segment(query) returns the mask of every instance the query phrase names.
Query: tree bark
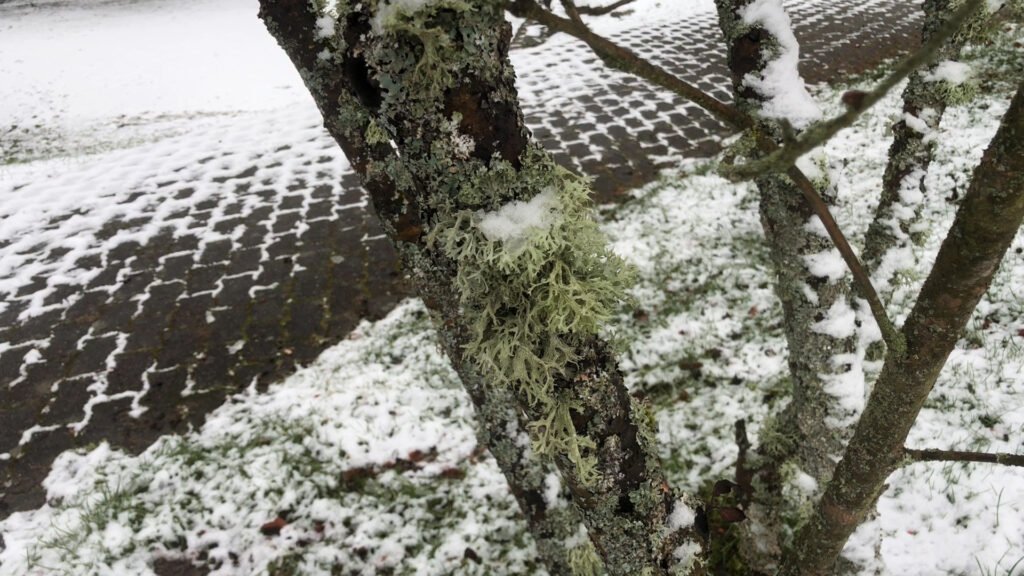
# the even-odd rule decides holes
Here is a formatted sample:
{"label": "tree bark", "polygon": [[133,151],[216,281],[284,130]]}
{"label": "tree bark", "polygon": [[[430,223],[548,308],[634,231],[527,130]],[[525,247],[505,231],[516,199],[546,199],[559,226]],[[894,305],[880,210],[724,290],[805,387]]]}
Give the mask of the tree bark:
{"label": "tree bark", "polygon": [[885,479],[903,462],[904,442],[941,370],[981,297],[985,294],[1002,259],[1024,220],[1024,86],[1021,82],[998,131],[973,174],[971,184],[916,303],[902,329],[907,343],[907,353],[900,355],[889,353],[854,435],[825,492],[807,523],[798,532],[793,548],[787,553],[781,575],[828,575],[848,538],[870,511],[885,488]]}
{"label": "tree bark", "polygon": [[[557,465],[609,574],[693,573],[700,570],[703,542],[700,505],[687,497],[675,498],[667,487],[656,455],[653,422],[647,409],[629,398],[612,352],[597,334],[599,323],[612,312],[622,282],[618,261],[608,252],[590,216],[585,184],[560,168],[530,137],[519,108],[508,54],[510,34],[499,2],[443,0],[411,8],[403,4],[338,2],[331,10],[304,0],[261,0],[261,15],[298,68],[324,116],[327,127],[365,178],[375,206],[417,289],[432,310],[444,345],[479,411],[483,438],[501,465],[535,533],[563,539],[572,522],[554,521],[538,490],[542,467],[528,458],[510,430],[529,429],[536,449],[547,452]],[[549,208],[547,229],[507,238],[487,236],[484,220],[530,202]],[[389,155],[370,153],[378,148],[396,151]],[[552,571],[565,574],[562,562]]]}
{"label": "tree bark", "polygon": [[[423,258],[422,225],[415,216],[416,190],[408,173],[387,141],[368,142],[366,136],[373,123],[369,109],[362,103],[348,75],[357,66],[345,66],[343,56],[327,62],[318,59],[317,55],[331,48],[331,41],[315,36],[317,16],[306,0],[263,0],[261,4],[260,16],[300,72],[323,116],[326,128],[343,150],[368,191],[372,205],[387,233],[398,249],[405,269],[410,270]],[[476,409],[478,442],[488,448],[505,477],[534,537],[540,559],[552,574],[571,573],[570,556],[574,552],[565,545],[579,533],[582,519],[568,500],[570,496],[564,486],[559,495],[569,505],[552,505],[545,496],[549,475],[558,473],[538,455],[522,450],[522,440],[526,433],[514,396],[506,389],[486,385],[479,373],[464,357],[465,327],[454,323],[443,345]],[[422,270],[420,293],[435,317],[450,318],[457,303],[449,296],[455,293],[452,270],[454,262]]]}
{"label": "tree bark", "polygon": [[[927,199],[925,179],[934,156],[936,141],[934,137],[946,109],[954,98],[957,87],[936,78],[935,74],[941,62],[957,60],[968,38],[971,26],[949,39],[937,54],[936,61],[912,74],[903,93],[903,116],[893,127],[893,135],[879,203],[865,239],[864,250],[864,263],[883,295],[891,292],[891,283],[895,276],[908,271],[904,262],[913,262],[912,249],[923,240],[922,234],[916,227]],[[958,7],[950,0],[928,0],[924,3],[925,19],[922,32],[922,42],[927,42]]]}
{"label": "tree bark", "polygon": [[[795,474],[807,474],[822,486],[829,480],[848,434],[845,424],[852,415],[831,391],[836,382],[859,364],[856,358],[856,336],[851,333],[838,338],[820,329],[820,324],[836,311],[852,311],[849,305],[851,294],[849,282],[815,276],[808,268],[808,259],[832,252],[834,246],[828,237],[811,226],[818,218],[791,178],[779,173],[759,176],[755,181],[760,194],[760,216],[776,274],[775,292],[782,303],[792,389],[792,402],[765,428],[760,445],[745,465],[749,470],[748,522],[741,542],[748,565],[759,570],[770,570],[780,559],[788,526],[796,523],[803,502],[786,501],[782,493]],[[760,119],[756,129],[781,141],[784,128],[780,120],[765,117],[761,112],[766,96],[744,81],[750,75],[757,78],[783,49],[778,38],[762,25],[744,23],[741,14],[754,0],[716,0],[720,23],[728,48],[728,59],[738,108]],[[831,202],[834,192],[825,175],[812,180],[822,198]],[[756,159],[759,154],[754,148],[748,153]]]}

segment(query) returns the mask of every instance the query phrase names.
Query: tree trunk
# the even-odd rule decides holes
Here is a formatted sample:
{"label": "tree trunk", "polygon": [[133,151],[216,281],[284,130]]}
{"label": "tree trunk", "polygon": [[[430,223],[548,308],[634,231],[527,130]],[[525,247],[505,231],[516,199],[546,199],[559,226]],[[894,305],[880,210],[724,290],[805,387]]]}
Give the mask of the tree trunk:
{"label": "tree trunk", "polygon": [[[912,74],[903,93],[903,116],[893,127],[894,136],[884,177],[882,191],[875,215],[867,233],[864,246],[864,263],[882,295],[890,293],[894,278],[912,268],[914,246],[922,243],[922,233],[916,229],[927,195],[925,179],[934,156],[936,144],[935,136],[946,108],[962,88],[957,84],[939,79],[937,72],[942,62],[957,61],[970,33],[962,30],[950,39],[939,51],[934,62]],[[957,8],[953,0],[928,0],[924,3],[925,17],[921,40],[926,43]],[[983,13],[978,19],[987,18]]]}
{"label": "tree trunk", "polygon": [[[325,126],[341,147],[369,193],[374,210],[399,251],[405,268],[410,270],[422,257],[421,226],[410,209],[414,205],[416,192],[410,177],[387,140],[367,141],[367,133],[373,135],[373,120],[347,78],[348,68],[317,59],[317,55],[332,47],[329,39],[315,35],[317,16],[305,0],[261,2],[260,16],[304,78],[325,120]],[[552,574],[571,573],[571,558],[592,555],[589,541],[580,542],[581,548],[570,549],[565,542],[577,541],[582,519],[570,502],[548,502],[548,484],[557,472],[536,454],[521,449],[525,431],[514,397],[507,389],[486,385],[479,373],[464,357],[465,326],[452,325],[453,338],[444,338],[445,348],[476,409],[478,441],[489,449],[504,475],[533,535],[540,558]],[[435,317],[453,317],[454,262],[423,270],[420,293]],[[564,487],[557,498],[564,501],[570,496]]]}
{"label": "tree trunk", "polygon": [[[365,179],[378,212],[420,294],[433,311],[441,338],[480,413],[482,436],[506,474],[536,534],[563,541],[572,521],[554,520],[539,491],[542,469],[509,430],[529,429],[535,451],[554,459],[609,574],[689,573],[698,570],[703,549],[700,506],[687,497],[676,499],[666,485],[656,453],[652,418],[646,408],[630,399],[610,347],[597,336],[599,324],[613,313],[624,283],[621,265],[607,250],[591,216],[586,184],[558,167],[531,138],[523,123],[508,57],[510,31],[498,2],[445,0],[420,5],[340,2],[328,8],[301,0],[261,0],[261,15],[300,70],[330,129]],[[555,573],[564,573],[564,560],[549,558]],[[368,154],[368,150],[394,147],[395,154]],[[571,563],[578,569],[587,559],[576,555]]]}
{"label": "tree trunk", "polygon": [[907,341],[906,354],[888,354],[865,410],[833,478],[810,519],[798,532],[794,546],[787,554],[781,575],[828,575],[848,538],[871,510],[885,487],[885,479],[902,464],[904,442],[921,408],[979,300],[984,295],[1002,259],[1024,220],[1024,85],[1022,81],[998,131],[975,170],[971,184],[916,303],[901,330]]}
{"label": "tree trunk", "polygon": [[[844,396],[857,394],[856,385],[864,386],[854,332],[828,329],[829,321],[854,314],[850,305],[851,287],[844,278],[816,276],[809,264],[819,259],[839,257],[824,229],[796,185],[784,173],[757,177],[761,219],[776,275],[776,293],[782,304],[792,389],[792,401],[762,432],[760,445],[747,465],[751,492],[747,505],[750,522],[746,524],[742,541],[748,566],[767,571],[779,561],[788,529],[798,521],[800,510],[815,494],[805,494],[791,502],[782,497],[795,476],[806,474],[821,486],[828,482],[848,435],[847,428],[857,409],[842,401]],[[758,86],[757,79],[783,66],[791,66],[790,74],[797,80],[795,42],[790,30],[780,30],[747,11],[754,0],[716,0],[720,24],[726,40],[737,106],[759,120],[757,129],[781,141],[784,131],[800,129],[814,113],[810,107],[805,114],[774,114],[771,89]],[[824,167],[812,163],[802,164],[823,199],[830,201],[834,195]],[[780,2],[761,2],[784,16]],[[752,148],[748,153],[756,160],[758,153]]]}

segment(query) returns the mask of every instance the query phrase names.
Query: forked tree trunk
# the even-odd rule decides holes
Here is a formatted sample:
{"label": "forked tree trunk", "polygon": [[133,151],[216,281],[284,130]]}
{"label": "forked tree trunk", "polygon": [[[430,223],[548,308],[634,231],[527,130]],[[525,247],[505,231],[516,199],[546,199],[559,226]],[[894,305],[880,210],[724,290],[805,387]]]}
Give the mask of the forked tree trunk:
{"label": "forked tree trunk", "polygon": [[985,292],[1024,219],[1024,86],[1021,82],[999,129],[974,173],[966,195],[919,296],[902,329],[907,345],[905,355],[889,352],[862,417],[833,478],[806,525],[801,528],[785,560],[781,575],[822,576],[829,574],[848,538],[870,511],[885,488],[885,479],[902,464],[904,442],[941,370],[975,308]]}
{"label": "forked tree trunk", "polygon": [[[751,493],[747,502],[749,522],[744,524],[742,543],[745,559],[751,567],[770,571],[780,558],[789,528],[798,521],[801,508],[816,495],[812,493],[787,501],[782,494],[800,494],[785,487],[794,485],[796,475],[808,475],[820,487],[829,481],[848,434],[847,426],[856,413],[841,401],[846,382],[862,382],[856,350],[856,333],[832,330],[826,326],[839,315],[852,315],[850,283],[843,278],[815,276],[808,264],[833,254],[833,245],[799,189],[786,175],[777,173],[755,179],[760,196],[760,214],[776,277],[775,291],[782,304],[792,390],[792,402],[763,431],[760,445],[746,464]],[[791,78],[799,81],[794,53],[786,63],[786,52],[796,50],[791,31],[777,29],[778,19],[767,24],[748,10],[755,3],[772,10],[775,15],[783,14],[780,1],[716,0],[720,25],[726,41],[737,106],[759,120],[758,129],[780,141],[784,131],[790,128],[788,118],[768,115],[764,108],[772,98],[771,89],[755,86],[763,74],[777,74],[780,67],[791,66]],[[824,166],[808,166],[820,174],[811,178],[820,195],[828,202],[835,196]],[[757,159],[754,147],[747,153]]]}
{"label": "forked tree trunk", "polygon": [[588,563],[585,554],[563,557],[554,548],[577,531],[576,516],[548,508],[542,496],[545,469],[522,443],[518,431],[529,428],[535,448],[554,460],[609,574],[657,574],[698,572],[703,548],[700,507],[689,498],[675,498],[666,485],[655,450],[653,422],[647,409],[630,399],[610,348],[596,335],[600,322],[613,312],[622,284],[618,261],[608,253],[590,215],[586,188],[582,181],[559,168],[531,138],[522,121],[508,55],[510,31],[498,2],[445,0],[419,5],[313,0],[261,0],[261,17],[298,68],[333,134],[365,181],[377,211],[419,293],[431,309],[444,345],[478,410],[483,440],[494,454],[527,517],[554,574]]}

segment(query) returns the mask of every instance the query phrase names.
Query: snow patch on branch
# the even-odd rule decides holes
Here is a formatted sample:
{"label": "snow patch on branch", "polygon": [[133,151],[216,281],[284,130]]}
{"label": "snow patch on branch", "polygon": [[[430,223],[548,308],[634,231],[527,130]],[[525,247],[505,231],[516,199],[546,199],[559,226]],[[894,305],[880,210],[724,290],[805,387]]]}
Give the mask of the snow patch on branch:
{"label": "snow patch on branch", "polygon": [[830,238],[829,233],[818,215],[812,215],[804,225],[804,230],[815,234],[823,238],[828,239]]}
{"label": "snow patch on branch", "polygon": [[668,519],[669,527],[670,531],[674,532],[682,528],[692,526],[696,517],[695,511],[687,504],[682,500],[678,500],[675,505]]}
{"label": "snow patch on branch", "polygon": [[938,82],[943,81],[953,85],[960,85],[968,81],[972,75],[972,70],[969,65],[959,62],[949,60],[945,60],[935,65],[922,79],[926,82]]}
{"label": "snow patch on branch", "polygon": [[701,546],[693,540],[689,540],[674,549],[673,556],[678,562],[674,568],[674,573],[689,573],[699,560],[701,551]]}
{"label": "snow patch on branch", "polygon": [[905,175],[898,190],[898,201],[891,205],[889,217],[880,222],[888,227],[893,239],[892,245],[882,255],[872,275],[872,281],[876,288],[883,291],[890,290],[894,278],[915,268],[917,261],[912,238],[904,229],[905,224],[913,221],[916,217],[917,207],[924,202],[923,182],[926,174],[922,169],[916,169]]}
{"label": "snow patch on branch", "polygon": [[333,38],[336,28],[336,16],[326,13],[317,18],[316,23],[316,38],[321,39]]}
{"label": "snow patch on branch", "polygon": [[798,70],[799,56],[799,45],[793,32],[790,18],[783,8],[781,0],[757,0],[739,11],[744,24],[763,28],[776,39],[778,46],[776,57],[768,62],[759,74],[747,74],[743,83],[755,89],[765,100],[762,106],[762,113],[765,117],[788,120],[796,129],[804,129],[822,117],[822,112],[807,90]]}
{"label": "snow patch on branch", "polygon": [[806,265],[809,271],[813,276],[827,278],[831,284],[839,280],[845,275],[847,268],[845,262],[839,252],[833,248],[816,254],[807,255],[803,257]]}
{"label": "snow patch on branch", "polygon": [[560,497],[562,488],[561,478],[558,472],[552,471],[544,478],[544,489],[543,496],[546,504],[549,509],[557,509],[566,507],[566,501]]}
{"label": "snow patch on branch", "polygon": [[554,188],[547,188],[528,201],[511,201],[497,210],[480,214],[480,221],[476,224],[487,240],[502,242],[508,250],[515,252],[524,246],[531,235],[548,230],[556,219],[555,215],[559,202]]}
{"label": "snow patch on branch", "polygon": [[839,300],[832,305],[826,314],[824,319],[812,325],[812,331],[830,336],[837,339],[844,339],[853,336],[857,330],[857,320],[856,313],[845,300]]}
{"label": "snow patch on branch", "polygon": [[827,417],[827,423],[834,428],[844,428],[854,423],[864,409],[867,395],[867,388],[862,355],[859,351],[854,353],[834,355],[831,360],[832,365],[840,372],[821,375],[825,384],[824,391],[834,398],[841,413],[834,412]]}

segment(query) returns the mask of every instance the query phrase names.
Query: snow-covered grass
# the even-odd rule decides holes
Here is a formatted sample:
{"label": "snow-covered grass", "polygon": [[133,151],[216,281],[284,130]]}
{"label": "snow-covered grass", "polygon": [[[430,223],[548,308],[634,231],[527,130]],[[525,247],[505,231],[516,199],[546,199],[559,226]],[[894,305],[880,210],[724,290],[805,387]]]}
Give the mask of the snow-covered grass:
{"label": "snow-covered grass", "polygon": [[0,161],[0,165],[34,159],[110,150],[185,132],[190,118],[272,109],[310,99],[293,67],[257,18],[258,3],[254,0],[196,0],[129,2],[74,1],[55,7],[10,4],[0,18]]}
{"label": "snow-covered grass", "polygon": [[49,504],[34,512],[13,515],[1,525],[7,549],[0,553],[0,574],[150,574],[153,558],[185,558],[214,566],[213,574],[258,574],[274,568],[293,574],[330,574],[341,565],[345,574],[410,573],[529,573],[535,571],[532,544],[517,516],[518,510],[492,460],[476,445],[470,404],[441,351],[421,302],[409,301],[375,324],[366,323],[308,367],[262,394],[245,393],[210,415],[202,429],[185,436],[166,436],[139,456],[127,456],[102,444],[85,453],[64,453],[45,482]]}

